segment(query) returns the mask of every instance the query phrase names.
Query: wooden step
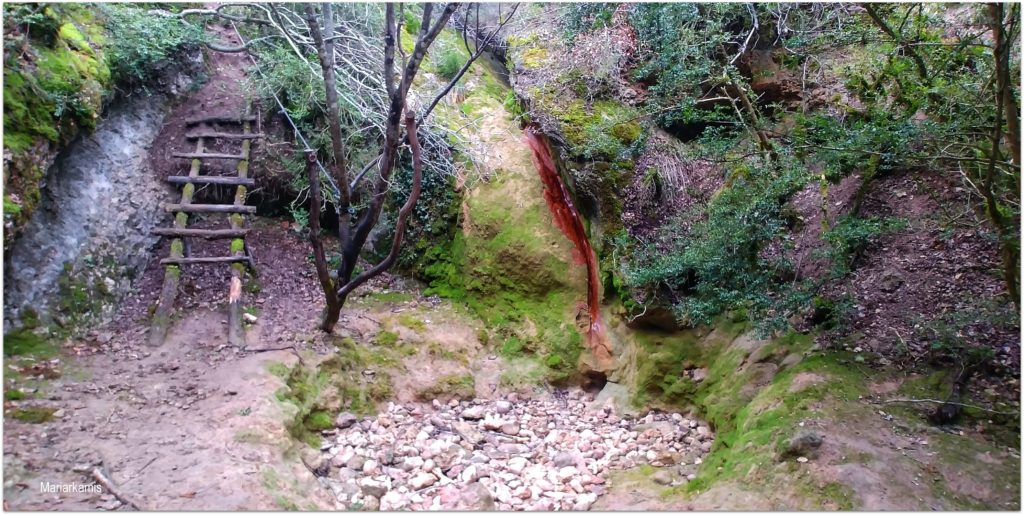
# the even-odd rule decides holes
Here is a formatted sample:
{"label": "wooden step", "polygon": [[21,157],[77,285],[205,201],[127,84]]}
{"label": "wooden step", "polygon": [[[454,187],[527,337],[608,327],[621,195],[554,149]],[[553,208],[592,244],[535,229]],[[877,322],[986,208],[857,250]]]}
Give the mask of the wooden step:
{"label": "wooden step", "polygon": [[229,139],[257,139],[263,137],[262,133],[253,133],[241,134],[229,133],[207,132],[198,133],[186,134],[185,138],[188,139],[208,138]]}
{"label": "wooden step", "polygon": [[197,159],[224,159],[245,160],[249,158],[244,155],[209,153],[179,153],[177,152],[172,154],[172,157],[178,158]]}
{"label": "wooden step", "polygon": [[185,139],[198,139],[202,137],[225,139],[258,139],[264,136],[262,133],[246,134],[232,134],[229,132],[199,132],[192,134],[185,134]]}
{"label": "wooden step", "polygon": [[157,228],[151,231],[151,234],[162,236],[185,237],[196,237],[210,240],[219,239],[240,238],[244,237],[249,233],[250,229],[217,229],[213,230],[203,229],[160,228]]}
{"label": "wooden step", "polygon": [[251,262],[251,257],[242,255],[242,256],[208,257],[193,257],[167,258],[161,259],[160,265],[202,264],[230,263],[235,262]]}
{"label": "wooden step", "polygon": [[256,116],[251,115],[249,116],[236,116],[215,115],[211,116],[194,117],[186,120],[186,125],[194,125],[204,123],[242,123],[246,121],[252,122],[256,120]]}
{"label": "wooden step", "polygon": [[165,204],[164,206],[166,211],[173,212],[200,213],[256,213],[257,206],[224,204]]}
{"label": "wooden step", "polygon": [[251,186],[255,186],[255,180],[250,178],[241,178],[234,176],[198,176],[194,177],[188,176],[169,176],[165,179],[172,184],[185,184],[189,183],[200,184],[238,185]]}

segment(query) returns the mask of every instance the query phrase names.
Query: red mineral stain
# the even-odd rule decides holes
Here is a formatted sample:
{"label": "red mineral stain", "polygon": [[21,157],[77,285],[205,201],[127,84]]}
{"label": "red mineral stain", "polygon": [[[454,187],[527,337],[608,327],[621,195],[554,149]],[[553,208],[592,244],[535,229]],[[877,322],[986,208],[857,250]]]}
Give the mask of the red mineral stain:
{"label": "red mineral stain", "polygon": [[588,287],[587,304],[590,322],[587,334],[587,345],[599,362],[610,360],[611,354],[600,316],[600,284],[598,263],[580,216],[574,205],[570,194],[555,166],[554,160],[543,137],[538,134],[534,127],[527,127],[524,131],[526,143],[532,150],[534,163],[544,186],[544,198],[553,216],[555,223],[563,233],[574,245],[573,256],[576,263],[586,265],[588,277]]}

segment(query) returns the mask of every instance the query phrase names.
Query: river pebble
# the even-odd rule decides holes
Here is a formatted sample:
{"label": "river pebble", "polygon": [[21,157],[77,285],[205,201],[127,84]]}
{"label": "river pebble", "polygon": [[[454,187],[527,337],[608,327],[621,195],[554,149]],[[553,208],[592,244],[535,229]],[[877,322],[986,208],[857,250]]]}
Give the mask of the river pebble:
{"label": "river pebble", "polygon": [[572,391],[539,399],[525,399],[513,395],[494,401],[433,402],[424,406],[389,403],[384,413],[357,421],[348,416],[339,418],[339,428],[326,433],[322,457],[331,467],[325,480],[338,499],[339,508],[394,510],[588,510],[605,491],[608,472],[648,464],[661,469],[654,479],[661,484],[692,480],[699,465],[713,444],[714,436],[707,424],[678,413],[650,412],[639,418],[618,415],[609,407],[592,407],[584,391]]}

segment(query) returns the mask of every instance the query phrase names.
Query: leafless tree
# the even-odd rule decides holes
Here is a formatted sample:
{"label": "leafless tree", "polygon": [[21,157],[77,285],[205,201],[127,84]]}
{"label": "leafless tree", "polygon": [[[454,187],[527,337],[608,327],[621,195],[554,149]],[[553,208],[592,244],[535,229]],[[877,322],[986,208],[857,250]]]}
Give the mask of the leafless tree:
{"label": "leafless tree", "polygon": [[[319,280],[325,295],[327,306],[320,329],[331,332],[348,295],[367,281],[391,267],[397,259],[408,218],[419,196],[422,173],[420,151],[415,128],[417,124],[412,110],[407,108],[407,98],[411,85],[430,46],[458,8],[458,4],[445,4],[436,20],[433,16],[434,4],[424,4],[420,27],[411,54],[401,53],[401,19],[396,20],[395,4],[388,4],[385,10],[383,52],[383,81],[388,103],[384,127],[384,139],[379,157],[363,168],[350,184],[349,172],[344,161],[345,149],[342,141],[336,96],[333,91],[336,61],[328,57],[334,55],[332,42],[321,33],[314,7],[306,6],[306,20],[317,49],[327,90],[332,146],[335,157],[331,172],[339,189],[337,203],[341,260],[335,279],[330,276],[324,249],[318,231],[311,231],[311,238]],[[370,232],[377,224],[389,190],[390,181],[399,153],[399,146],[408,143],[413,153],[414,167],[412,191],[406,203],[399,212],[390,252],[380,263],[353,277],[356,264]],[[494,39],[507,21],[507,16],[489,31],[483,30],[478,22],[471,29],[469,24],[463,23],[462,34],[469,56],[462,68],[433,99],[419,116],[421,120],[426,118],[441,99],[447,94]],[[373,165],[378,168],[369,205],[353,218],[350,191]],[[324,28],[332,27],[331,8],[325,4],[323,10]],[[319,199],[311,199],[311,218],[319,216]],[[402,136],[400,123],[403,110],[406,114],[406,133]],[[396,53],[400,58],[401,73],[396,71]],[[469,44],[470,29],[475,39],[475,48]]]}
{"label": "leafless tree", "polygon": [[[422,171],[455,175],[450,159],[445,159],[449,146],[445,139],[447,128],[430,123],[429,115],[487,49],[499,42],[500,33],[519,6],[515,4],[505,13],[481,17],[479,4],[423,4],[419,27],[411,53],[405,55],[401,42],[405,5],[386,3],[381,21],[379,7],[365,4],[306,4],[294,9],[291,4],[233,3],[210,9],[187,9],[175,14],[158,12],[166,17],[214,16],[233,22],[262,26],[263,35],[258,40],[283,39],[292,52],[309,66],[311,74],[324,81],[331,148],[326,177],[319,174],[314,154],[306,153],[309,165],[311,238],[318,278],[328,304],[319,328],[331,332],[350,292],[393,265],[401,247],[404,230],[419,194]],[[392,184],[392,177],[399,155],[407,145],[412,150],[414,167],[412,193],[398,214],[391,250],[382,262],[355,276],[357,260],[373,228],[377,225]],[[431,45],[457,12],[461,12],[456,25],[468,54],[466,62],[446,85],[427,101],[417,102],[422,106],[417,114],[408,94]],[[320,233],[319,218],[327,201],[321,193],[321,180],[326,181],[337,216],[341,262],[332,277]],[[348,140],[357,134],[344,134],[344,114],[360,120],[364,126],[356,129],[363,141],[379,137],[379,154],[359,169],[350,168]],[[236,46],[212,43],[209,48],[220,51],[244,51],[252,47],[255,40]],[[369,190],[365,203],[355,202],[357,188]],[[316,64],[306,57],[312,49],[318,55]],[[367,187],[358,186],[364,178],[374,181]],[[379,25],[383,24],[383,41],[379,39]],[[365,131],[378,130],[377,136]]]}

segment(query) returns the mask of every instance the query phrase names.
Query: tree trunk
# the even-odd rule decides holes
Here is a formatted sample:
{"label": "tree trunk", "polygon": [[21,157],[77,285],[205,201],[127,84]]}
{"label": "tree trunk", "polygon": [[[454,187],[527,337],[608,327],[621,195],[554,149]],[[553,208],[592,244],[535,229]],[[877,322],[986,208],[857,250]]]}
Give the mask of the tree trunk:
{"label": "tree trunk", "polygon": [[[317,160],[315,151],[307,150],[306,154],[307,160],[307,174],[310,182],[309,237],[313,249],[315,265],[318,278],[325,296],[327,306],[321,321],[321,329],[329,332],[337,321],[336,313],[340,310],[334,285],[329,274],[329,269],[320,235],[321,230],[320,226],[321,206],[322,200],[320,190],[320,178],[316,164]],[[330,318],[329,313],[335,313],[334,319]]]}
{"label": "tree trunk", "polygon": [[[1002,139],[1002,128],[1006,94],[1009,86],[1008,82],[1009,54],[1003,26],[1003,10],[1001,4],[989,4],[988,8],[993,36],[993,55],[995,63],[997,89],[995,94],[996,118],[993,130],[990,159],[982,181],[982,193],[986,201],[986,210],[999,235],[1001,244],[1004,270],[1004,279],[1009,295],[1016,306],[1020,308],[1018,252],[1015,245],[1017,242],[1012,230],[1012,220],[1007,220],[1002,211],[994,191],[997,174],[996,165],[1000,155],[1000,143]],[[1018,113],[1007,113],[1007,118],[1015,118]]]}

